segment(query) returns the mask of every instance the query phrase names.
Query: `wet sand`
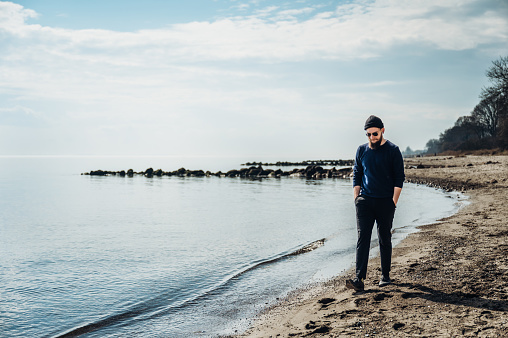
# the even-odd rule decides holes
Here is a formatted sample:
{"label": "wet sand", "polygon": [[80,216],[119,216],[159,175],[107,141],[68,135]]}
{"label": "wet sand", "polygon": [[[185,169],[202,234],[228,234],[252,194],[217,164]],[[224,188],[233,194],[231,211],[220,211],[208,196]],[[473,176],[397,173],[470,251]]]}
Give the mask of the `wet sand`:
{"label": "wet sand", "polygon": [[353,270],[328,282],[295,292],[275,306],[262,313],[242,337],[296,337],[313,336],[340,337],[344,336],[373,337],[413,336],[422,337],[478,336],[483,337],[508,337],[508,156],[439,156],[421,158],[405,159],[407,181],[438,186],[448,190],[462,191],[470,197],[470,204],[462,209],[458,213],[435,224],[422,226],[420,231],[410,235],[393,250],[392,274],[393,285],[378,287],[380,268],[379,257],[370,261],[364,293],[356,293],[345,288],[345,280],[353,276]]}

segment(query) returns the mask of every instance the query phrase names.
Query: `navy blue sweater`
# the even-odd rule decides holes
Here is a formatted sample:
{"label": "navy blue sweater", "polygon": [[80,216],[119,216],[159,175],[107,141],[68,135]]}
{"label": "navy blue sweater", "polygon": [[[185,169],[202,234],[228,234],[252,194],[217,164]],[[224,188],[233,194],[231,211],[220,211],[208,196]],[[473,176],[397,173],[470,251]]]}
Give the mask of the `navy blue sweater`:
{"label": "navy blue sweater", "polygon": [[355,159],[354,169],[353,186],[361,186],[360,194],[371,197],[378,198],[382,198],[393,197],[394,187],[398,187],[402,188],[405,177],[403,159],[399,148],[388,140],[377,149],[371,149],[367,143],[360,146],[357,151]]}

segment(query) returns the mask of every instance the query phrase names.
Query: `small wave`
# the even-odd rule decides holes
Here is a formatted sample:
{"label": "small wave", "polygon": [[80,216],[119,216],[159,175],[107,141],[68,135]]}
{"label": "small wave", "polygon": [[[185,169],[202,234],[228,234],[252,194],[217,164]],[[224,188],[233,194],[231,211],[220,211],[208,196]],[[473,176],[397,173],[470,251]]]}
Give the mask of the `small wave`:
{"label": "small wave", "polygon": [[308,244],[301,248],[297,250],[290,254],[289,255],[289,256],[293,256],[309,252],[314,250],[324,245],[324,244],[326,240],[325,238],[318,240]]}
{"label": "small wave", "polygon": [[291,257],[307,253],[315,250],[324,245],[326,238],[322,238],[297,248],[291,251],[282,253],[265,259],[252,262],[252,264],[227,277],[221,282],[204,291],[200,294],[175,304],[167,306],[166,302],[168,298],[166,294],[160,295],[147,301],[143,301],[137,304],[132,306],[129,310],[119,314],[111,315],[95,322],[84,325],[73,329],[63,334],[53,336],[56,338],[66,338],[75,337],[101,329],[110,326],[118,324],[130,319],[145,320],[160,316],[184,307],[212,294],[217,292],[241,276],[262,266],[279,262]]}
{"label": "small wave", "polygon": [[[255,261],[248,267],[243,269],[227,279],[226,282],[236,279],[242,275],[255,269],[268,264],[272,264],[286,259],[290,257],[295,256],[309,252],[314,250],[324,245],[326,240],[325,238],[317,240],[308,244],[298,248],[288,253],[286,252],[263,260]],[[225,286],[224,282],[221,286]]]}

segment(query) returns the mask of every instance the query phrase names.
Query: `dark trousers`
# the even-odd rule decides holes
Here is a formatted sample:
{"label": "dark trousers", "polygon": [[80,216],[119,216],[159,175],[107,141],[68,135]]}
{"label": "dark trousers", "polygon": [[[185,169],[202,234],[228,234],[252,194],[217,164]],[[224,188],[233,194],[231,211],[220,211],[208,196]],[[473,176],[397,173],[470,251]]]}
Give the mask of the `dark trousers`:
{"label": "dark trousers", "polygon": [[381,268],[383,276],[389,276],[391,265],[392,244],[391,241],[391,232],[395,210],[395,206],[393,202],[392,198],[373,198],[361,195],[355,199],[357,222],[358,239],[356,250],[356,274],[357,278],[362,279],[366,278],[371,238],[374,222],[377,226],[380,251],[381,263]]}

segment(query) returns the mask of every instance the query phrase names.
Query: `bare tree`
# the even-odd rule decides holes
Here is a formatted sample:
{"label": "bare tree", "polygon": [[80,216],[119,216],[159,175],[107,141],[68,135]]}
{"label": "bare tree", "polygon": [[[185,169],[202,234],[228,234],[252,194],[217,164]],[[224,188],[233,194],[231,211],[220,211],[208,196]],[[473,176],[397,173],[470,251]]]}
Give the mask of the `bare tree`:
{"label": "bare tree", "polygon": [[493,65],[487,70],[486,75],[489,80],[492,84],[492,86],[483,89],[480,97],[484,99],[493,95],[496,96],[504,96],[505,101],[508,95],[508,55],[492,62]]}
{"label": "bare tree", "polygon": [[483,88],[480,97],[481,101],[476,105],[470,115],[460,117],[453,127],[447,129],[439,135],[439,139],[429,140],[426,146],[428,152],[436,152],[450,150],[460,150],[490,148],[495,146],[504,148],[508,148],[508,55],[492,62],[492,66],[486,71],[486,75],[490,82],[491,86]]}
{"label": "bare tree", "polygon": [[498,116],[504,116],[508,115],[508,55],[492,62],[493,65],[487,70],[486,75],[489,80],[492,84],[492,86],[483,88],[480,97],[483,100],[488,100],[487,102],[496,112]]}
{"label": "bare tree", "polygon": [[471,114],[471,115],[459,117],[455,123],[455,127],[456,126],[462,127],[470,133],[475,135],[479,139],[485,137],[486,133],[485,127],[478,121],[476,117]]}
{"label": "bare tree", "polygon": [[496,137],[499,121],[500,115],[502,115],[503,106],[503,102],[498,98],[493,97],[489,97],[484,99],[476,106],[471,114],[471,118],[477,126],[477,128],[483,130],[484,134],[480,137],[482,138],[488,136]]}

